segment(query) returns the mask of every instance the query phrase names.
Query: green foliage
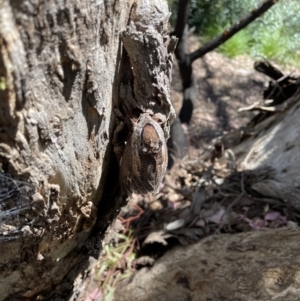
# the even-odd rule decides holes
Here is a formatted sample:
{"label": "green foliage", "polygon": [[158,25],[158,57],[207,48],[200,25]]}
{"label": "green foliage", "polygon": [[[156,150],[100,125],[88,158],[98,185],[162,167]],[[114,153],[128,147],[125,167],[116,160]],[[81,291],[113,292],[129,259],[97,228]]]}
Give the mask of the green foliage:
{"label": "green foliage", "polygon": [[278,60],[279,61],[284,57],[286,50],[285,43],[280,30],[277,30],[272,34],[268,32],[263,32],[265,33],[261,35],[259,42],[255,46],[253,49],[253,54],[255,55],[259,55],[265,58]]}
{"label": "green foliage", "polygon": [[99,269],[96,274],[94,279],[99,285],[100,293],[104,301],[112,301],[116,285],[120,280],[130,277],[133,271],[133,263],[135,259],[136,255],[133,251],[135,242],[135,239],[132,230],[128,230],[125,234],[118,234],[118,241],[117,245],[105,245],[100,259],[98,262]]}
{"label": "green foliage", "polygon": [[[299,66],[300,32],[300,0],[280,0],[260,18],[257,19],[244,29],[229,40],[218,49],[218,50],[231,57],[244,53],[269,59],[274,59],[280,62]],[[219,34],[225,29],[236,22],[242,17],[262,2],[262,0],[190,0],[190,11],[188,23],[190,27],[195,26],[197,33],[207,41]],[[178,0],[169,0],[170,6],[173,13],[171,20],[172,24],[175,25]]]}
{"label": "green foliage", "polygon": [[226,42],[219,47],[219,49],[222,53],[231,58],[247,53],[250,47],[253,40],[248,34],[246,31],[240,31]]}
{"label": "green foliage", "polygon": [[215,37],[221,34],[224,30],[224,28],[218,24],[210,24],[212,25],[207,26],[205,30],[204,40],[207,42],[209,41]]}
{"label": "green foliage", "polygon": [[6,90],[6,78],[4,77],[0,77],[0,90]]}
{"label": "green foliage", "polygon": [[298,67],[296,68],[300,69],[300,51],[296,52],[287,53],[287,54],[283,59],[282,61],[287,64],[293,66]]}

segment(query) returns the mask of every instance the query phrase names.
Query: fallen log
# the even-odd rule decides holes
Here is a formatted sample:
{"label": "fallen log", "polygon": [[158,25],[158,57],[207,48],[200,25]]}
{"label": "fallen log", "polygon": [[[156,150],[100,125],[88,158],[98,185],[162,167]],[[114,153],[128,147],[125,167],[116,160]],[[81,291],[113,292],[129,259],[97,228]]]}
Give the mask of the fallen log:
{"label": "fallen log", "polygon": [[250,173],[252,177],[255,173],[259,174],[259,181],[254,181],[250,184],[250,188],[264,197],[271,197],[288,203],[296,209],[300,209],[300,188],[299,181],[300,177],[298,169],[300,162],[299,151],[300,143],[298,138],[300,134],[300,78],[288,76],[280,76],[281,72],[269,63],[263,62],[255,64],[255,69],[260,71],[273,78],[268,87],[264,92],[264,100],[243,110],[257,110],[259,112],[247,126],[241,130],[235,131],[221,137],[214,142],[217,149],[231,149],[236,160],[235,164],[239,172]]}
{"label": "fallen log", "polygon": [[299,246],[300,232],[296,230],[285,229],[243,233],[234,235],[224,234],[211,237],[191,246],[174,249],[167,253],[157,261],[152,269],[143,268],[131,279],[121,282],[117,288],[115,295],[115,300],[122,301],[140,300],[147,301],[176,301],[187,300],[196,301],[219,300],[242,301],[268,301],[272,300],[281,301],[291,301],[300,300],[300,261]]}

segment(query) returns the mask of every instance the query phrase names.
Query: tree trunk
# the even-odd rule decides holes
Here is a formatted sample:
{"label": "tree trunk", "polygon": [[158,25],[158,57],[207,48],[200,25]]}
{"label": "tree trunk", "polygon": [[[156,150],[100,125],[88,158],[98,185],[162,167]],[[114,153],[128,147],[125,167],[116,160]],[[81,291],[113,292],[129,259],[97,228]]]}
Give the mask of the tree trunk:
{"label": "tree trunk", "polygon": [[175,55],[178,62],[179,69],[182,82],[183,100],[182,107],[179,114],[179,118],[182,123],[189,123],[191,119],[194,106],[196,99],[196,90],[194,78],[193,74],[192,63],[188,54],[188,36],[189,36],[187,23],[189,11],[189,0],[180,0],[178,3],[178,13],[176,25],[174,32],[175,35],[179,38],[177,46],[175,50]]}
{"label": "tree trunk", "polygon": [[[0,0],[0,173],[0,280],[0,300],[74,300],[80,291],[79,287],[90,267],[90,256],[97,257],[100,251],[103,234],[125,199],[120,197],[118,162],[113,154],[112,141],[116,120],[113,108],[119,108],[119,86],[133,66],[124,71],[124,62],[129,54],[123,51],[120,35],[132,19],[133,24],[130,28],[137,36],[148,37],[148,28],[155,43],[151,46],[145,38],[145,49],[148,49],[149,61],[154,62],[155,67],[144,61],[148,71],[159,70],[144,83],[158,91],[151,103],[152,108],[138,106],[144,102],[135,99],[137,92],[134,70],[129,77],[133,82],[125,83],[134,87],[131,110],[164,115],[164,129],[167,137],[173,113],[168,93],[171,63],[169,56],[173,49],[168,43],[166,26],[169,15],[167,3],[163,1],[140,1],[134,4],[133,0],[99,1],[70,0],[61,2],[56,0],[40,1],[16,1]],[[161,56],[161,68],[152,56]],[[165,90],[159,91],[163,79]]]}
{"label": "tree trunk", "polygon": [[178,64],[181,77],[183,86],[182,88],[183,90],[183,101],[182,106],[180,110],[179,117],[181,122],[184,123],[189,124],[190,121],[192,117],[192,115],[196,101],[196,94],[197,92],[193,73],[192,64],[189,60],[189,57],[185,57],[187,58],[183,61],[179,61],[178,59]]}

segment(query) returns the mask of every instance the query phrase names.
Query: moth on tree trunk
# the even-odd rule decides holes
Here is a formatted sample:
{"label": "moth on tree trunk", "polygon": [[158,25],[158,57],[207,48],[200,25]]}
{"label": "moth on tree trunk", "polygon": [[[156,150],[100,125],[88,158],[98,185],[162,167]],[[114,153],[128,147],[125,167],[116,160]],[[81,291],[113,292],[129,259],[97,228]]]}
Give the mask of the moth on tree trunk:
{"label": "moth on tree trunk", "polygon": [[[158,10],[158,1],[141,1],[133,5],[128,26],[121,36],[125,48],[122,65],[124,72],[121,81],[119,113],[124,116],[125,124],[129,125],[126,130],[129,134],[129,138],[122,148],[118,146],[116,151],[120,153],[120,181],[123,192],[145,194],[152,192],[157,193],[160,185],[165,174],[168,162],[167,147],[166,142],[169,137],[170,125],[175,117],[175,113],[171,103],[169,88],[171,77],[171,70],[173,61],[172,56],[177,41],[175,37],[169,37],[169,27],[168,20],[169,16],[167,3],[160,4],[162,10]],[[153,16],[153,8],[157,12]],[[123,130],[122,125],[117,131]]]}

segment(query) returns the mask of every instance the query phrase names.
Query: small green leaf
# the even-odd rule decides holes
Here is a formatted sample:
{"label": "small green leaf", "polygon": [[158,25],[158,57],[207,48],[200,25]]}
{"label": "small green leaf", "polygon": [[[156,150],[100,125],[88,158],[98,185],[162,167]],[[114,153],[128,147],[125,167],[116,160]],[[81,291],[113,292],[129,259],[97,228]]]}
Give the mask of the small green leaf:
{"label": "small green leaf", "polygon": [[4,77],[0,77],[0,90],[6,90],[7,87],[6,82],[6,78]]}

